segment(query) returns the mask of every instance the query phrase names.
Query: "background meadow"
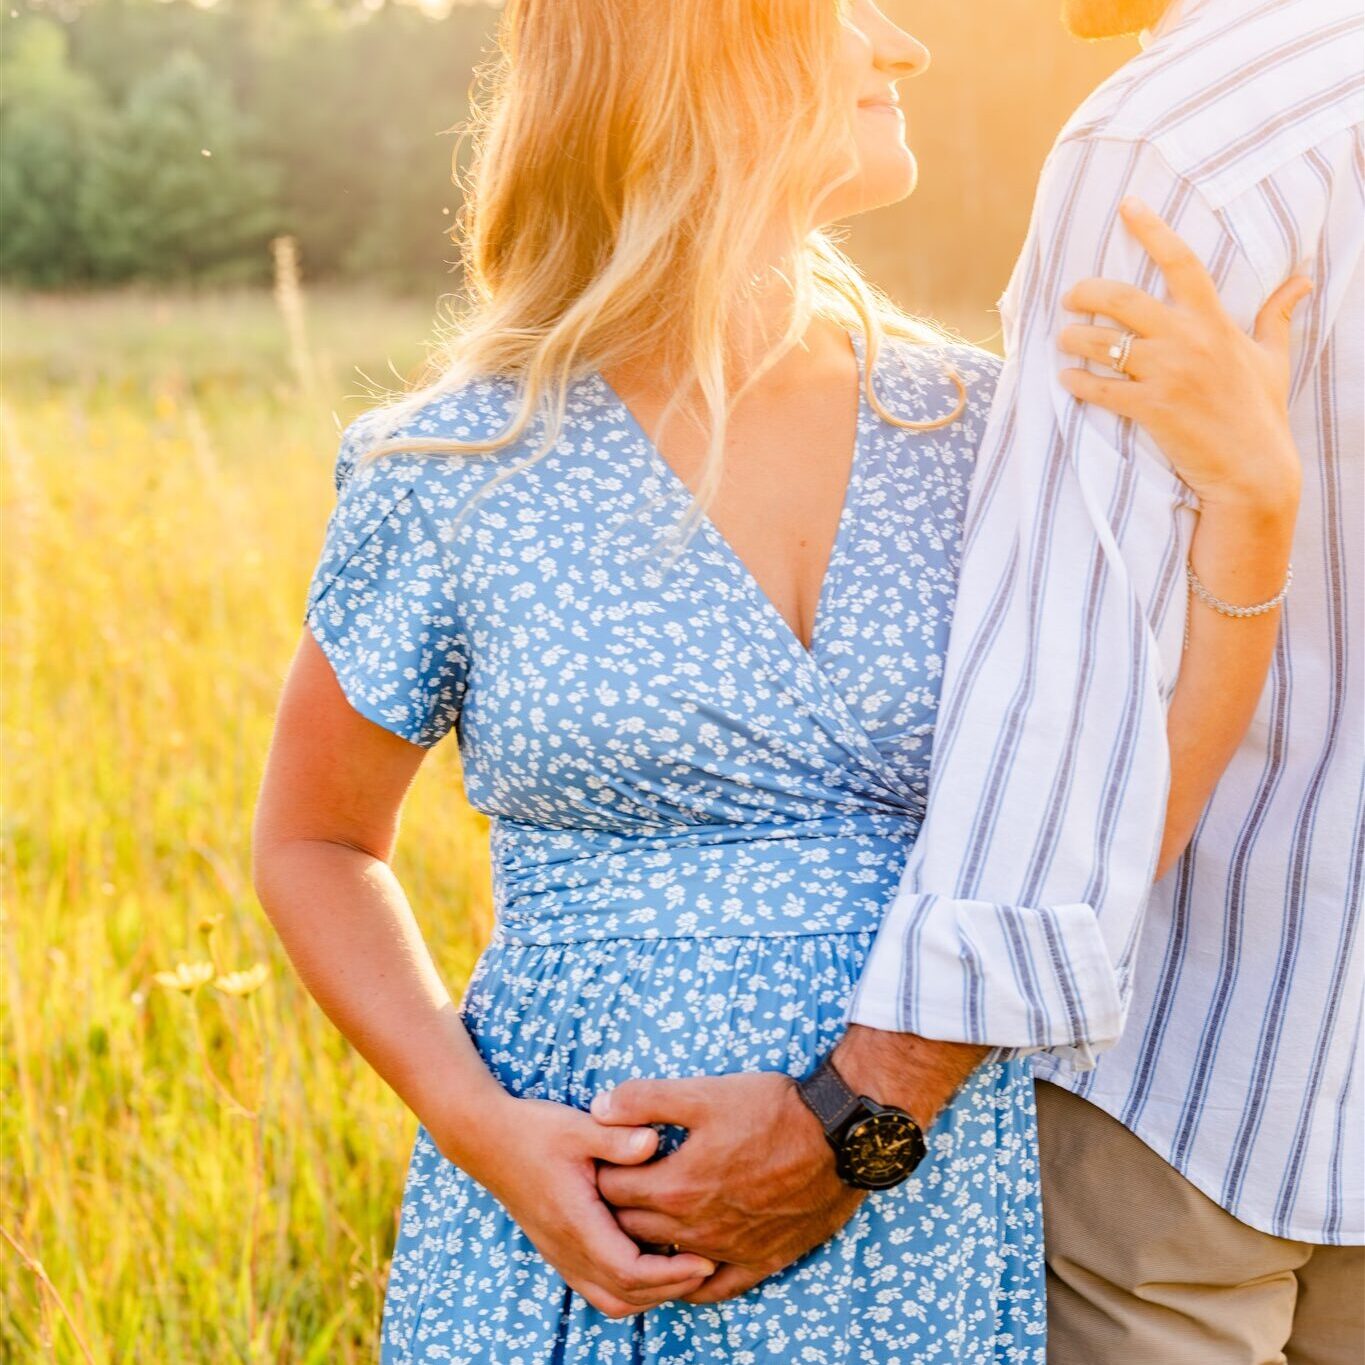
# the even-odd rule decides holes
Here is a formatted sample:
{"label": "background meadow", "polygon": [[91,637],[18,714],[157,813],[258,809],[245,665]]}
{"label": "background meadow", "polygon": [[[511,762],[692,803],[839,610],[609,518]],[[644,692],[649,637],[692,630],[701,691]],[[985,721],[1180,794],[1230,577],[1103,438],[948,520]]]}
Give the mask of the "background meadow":
{"label": "background meadow", "polygon": [[[0,513],[3,517],[3,883],[0,1009],[0,1362],[371,1362],[413,1118],[340,1037],[298,984],[249,885],[249,826],[279,686],[300,631],[304,591],[329,510],[337,429],[366,405],[366,378],[397,385],[421,359],[441,297],[455,292],[451,159],[473,69],[498,17],[493,6],[230,0],[36,0],[0,10]],[[902,88],[922,179],[913,199],[850,224],[847,248],[898,301],[996,346],[994,306],[1026,224],[1031,186],[1052,137],[1076,102],[1136,47],[1076,44],[1059,30],[1052,0],[884,0],[883,8],[930,44],[933,68]],[[457,996],[491,923],[484,820],[461,803],[456,749],[443,743],[425,763],[406,810],[396,866],[450,989]]]}

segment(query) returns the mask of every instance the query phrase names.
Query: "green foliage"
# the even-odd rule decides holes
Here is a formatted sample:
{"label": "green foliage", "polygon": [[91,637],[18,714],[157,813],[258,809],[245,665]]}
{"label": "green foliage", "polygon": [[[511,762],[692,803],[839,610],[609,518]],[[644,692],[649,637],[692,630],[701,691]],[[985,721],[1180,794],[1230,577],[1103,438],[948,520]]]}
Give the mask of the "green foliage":
{"label": "green foliage", "polygon": [[145,281],[262,281],[270,274],[269,238],[280,231],[296,235],[309,279],[357,279],[429,295],[448,290],[455,251],[449,236],[460,203],[450,170],[457,139],[448,131],[467,115],[470,72],[487,47],[497,12],[487,5],[460,7],[438,22],[406,6],[223,0],[208,8],[181,0],[92,0],[58,23],[30,0],[30,12],[0,12],[0,280],[35,287]]}
{"label": "green foliage", "polygon": [[95,81],[70,65],[68,34],[53,21],[38,18],[22,28],[0,58],[0,226],[0,275],[45,287],[90,274],[89,242],[77,220],[82,181],[95,143],[108,121],[108,107]]}
{"label": "green foliage", "polygon": [[281,168],[245,154],[251,135],[250,121],[234,106],[231,90],[192,51],[172,52],[165,65],[142,76],[130,91],[119,119],[95,140],[92,157],[80,186],[80,219],[96,279],[121,280],[138,277],[162,280],[265,279],[269,269],[268,239],[279,225],[278,190]]}

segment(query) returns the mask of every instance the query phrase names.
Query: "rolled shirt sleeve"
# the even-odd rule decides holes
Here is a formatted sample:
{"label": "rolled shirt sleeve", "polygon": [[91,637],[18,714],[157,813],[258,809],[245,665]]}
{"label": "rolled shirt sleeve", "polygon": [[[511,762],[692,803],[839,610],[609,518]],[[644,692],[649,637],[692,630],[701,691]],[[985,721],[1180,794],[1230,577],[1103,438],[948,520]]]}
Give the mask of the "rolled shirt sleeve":
{"label": "rolled shirt sleeve", "polygon": [[1008,358],[978,458],[967,515],[958,593],[940,701],[926,816],[847,1012],[847,1022],[990,1046],[999,1056],[1051,1049],[1083,1069],[1120,1036],[1128,1000],[1130,960],[1162,841],[1170,768],[1165,714],[1178,672],[1186,606],[1183,572],[1198,503],[1150,439],[1131,422],[1071,398],[1057,376],[1072,361],[1056,349],[1060,327],[1083,319],[1064,311],[1060,299],[1081,278],[1100,274],[1166,297],[1159,272],[1118,219],[1118,200],[1133,193],[1163,215],[1210,266],[1229,311],[1250,327],[1261,293],[1253,269],[1215,211],[1149,145],[1085,134],[1060,139],[1044,168],[1028,237],[1001,304]]}

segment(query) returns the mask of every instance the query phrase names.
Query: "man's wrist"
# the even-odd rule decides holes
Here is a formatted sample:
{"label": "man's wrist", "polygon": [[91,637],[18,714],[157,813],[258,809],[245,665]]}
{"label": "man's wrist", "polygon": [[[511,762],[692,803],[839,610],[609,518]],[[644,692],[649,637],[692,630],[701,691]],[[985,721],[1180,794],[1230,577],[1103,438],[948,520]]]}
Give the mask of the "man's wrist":
{"label": "man's wrist", "polygon": [[837,1180],[835,1153],[826,1136],[820,1120],[801,1095],[797,1078],[787,1077],[788,1084],[785,1089],[785,1109],[783,1127],[785,1131],[800,1133],[823,1169]]}
{"label": "man's wrist", "polygon": [[939,1112],[990,1050],[980,1045],[922,1038],[918,1035],[881,1030],[853,1024],[831,1054],[835,1065],[851,1089],[884,1105],[892,1105],[908,1112],[926,1132]]}

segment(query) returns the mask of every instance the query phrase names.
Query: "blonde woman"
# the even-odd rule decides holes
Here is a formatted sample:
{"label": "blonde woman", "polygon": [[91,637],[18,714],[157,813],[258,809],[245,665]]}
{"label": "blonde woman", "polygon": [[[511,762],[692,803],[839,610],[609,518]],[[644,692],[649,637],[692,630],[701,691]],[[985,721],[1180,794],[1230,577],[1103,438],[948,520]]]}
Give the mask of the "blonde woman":
{"label": "blonde woman", "polygon": [[[840,1037],[844,1008],[922,815],[967,489],[998,365],[895,311],[832,246],[821,226],[905,196],[915,179],[894,86],[923,67],[927,53],[867,1],[508,0],[464,234],[474,306],[446,343],[429,383],[348,426],[336,460],[337,501],[307,596],[305,629],[282,700],[256,824],[256,887],[306,986],[419,1118],[381,1324],[383,1360],[598,1365],[620,1362],[1042,1362],[1043,1266],[1031,1077],[1025,1063],[940,1044],[941,1091],[914,1116],[889,1106],[861,1161],[829,1163],[802,1198],[820,1211],[800,1237],[773,1235],[764,1268],[741,1277],[693,1248],[654,1244],[606,1201],[598,1181],[712,1136],[670,1125],[598,1123],[591,1101],[628,1078],[728,1075],[771,1087],[794,1143],[824,1142],[796,1088]],[[497,926],[458,1008],[439,979],[390,864],[403,797],[428,748],[455,732],[469,801],[491,818]],[[1236,354],[1216,356],[1229,405],[1265,410]]]}

